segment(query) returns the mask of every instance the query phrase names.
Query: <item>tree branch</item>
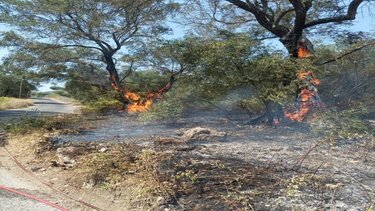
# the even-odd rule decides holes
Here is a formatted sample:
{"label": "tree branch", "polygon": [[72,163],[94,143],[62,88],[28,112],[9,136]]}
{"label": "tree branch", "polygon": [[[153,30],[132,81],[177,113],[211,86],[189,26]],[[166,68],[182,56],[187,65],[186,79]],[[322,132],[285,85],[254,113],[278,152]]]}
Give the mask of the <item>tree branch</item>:
{"label": "tree branch", "polygon": [[129,69],[127,72],[120,81],[121,84],[126,78],[130,76],[133,71],[133,66],[134,62],[131,62]]}
{"label": "tree branch", "polygon": [[289,9],[284,11],[276,18],[275,23],[276,26],[279,25],[280,22],[284,16],[293,11],[295,10],[292,8]]}
{"label": "tree branch", "polygon": [[363,3],[364,0],[352,0],[348,7],[347,14],[334,17],[325,18],[314,20],[310,22],[305,24],[304,28],[308,28],[313,26],[328,23],[337,22],[349,20],[354,20],[356,16],[357,10],[360,4]]}
{"label": "tree branch", "polygon": [[95,49],[101,51],[102,51],[102,49],[94,46],[88,46],[76,44],[72,44],[68,45],[55,45],[56,47],[63,48],[68,47],[66,48],[71,47],[78,47],[82,48]]}
{"label": "tree branch", "polygon": [[272,33],[276,35],[281,38],[285,36],[289,31],[286,27],[280,26],[275,26],[274,22],[272,21],[273,17],[258,8],[252,3],[248,0],[245,1],[247,2],[244,2],[240,0],[224,0],[240,8],[253,14],[255,17],[258,23]]}
{"label": "tree branch", "polygon": [[367,43],[365,44],[355,48],[347,52],[343,53],[340,55],[332,59],[325,61],[326,62],[317,63],[314,65],[318,65],[318,66],[326,64],[337,61],[338,60],[353,53],[361,50],[365,48],[370,46],[375,45],[375,41],[371,41],[373,42]]}

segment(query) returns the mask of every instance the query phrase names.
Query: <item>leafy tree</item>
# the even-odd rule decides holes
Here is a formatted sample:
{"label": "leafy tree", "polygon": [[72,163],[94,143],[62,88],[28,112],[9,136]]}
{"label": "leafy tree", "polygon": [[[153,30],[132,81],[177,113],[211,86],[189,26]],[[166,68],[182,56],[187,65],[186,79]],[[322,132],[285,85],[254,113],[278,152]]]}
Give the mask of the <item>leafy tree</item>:
{"label": "leafy tree", "polygon": [[36,86],[31,82],[33,81],[25,80],[27,79],[23,76],[17,75],[16,74],[11,72],[12,71],[5,71],[2,66],[1,68],[0,66],[0,96],[15,97],[29,97],[31,92],[31,91],[36,89]]}
{"label": "leafy tree", "polygon": [[[285,80],[292,80],[297,70],[296,65],[278,54],[268,54],[265,49],[259,42],[249,39],[246,34],[228,34],[220,37],[212,38],[189,37],[183,40],[167,43],[159,48],[159,57],[157,57],[160,66],[169,70],[173,66],[184,70],[177,86],[171,93],[175,97],[172,99],[167,99],[169,108],[174,104],[178,107],[182,104],[189,104],[189,101],[197,101],[203,103],[220,99],[229,92],[247,87],[253,98],[258,100],[264,105],[264,109],[274,109],[269,107],[270,101],[277,102],[285,102],[286,98],[292,91],[295,84],[285,83]],[[174,93],[178,90],[184,94]],[[154,111],[160,111],[160,109],[155,108]]]}
{"label": "leafy tree", "polygon": [[[375,63],[373,59],[375,55],[375,48],[367,48],[360,51],[353,52],[343,57],[339,60],[334,60],[337,62],[330,62],[325,64],[320,67],[323,73],[323,82],[321,88],[323,94],[322,95],[325,103],[332,105],[341,110],[344,109],[348,109],[360,103],[370,107],[374,106],[375,92],[375,85],[373,81],[375,78]],[[317,50],[317,57],[321,60],[325,61],[333,55],[337,55],[344,54],[338,52],[337,47],[340,43],[335,46],[320,46]],[[342,43],[341,41],[342,48],[347,48],[348,43]],[[359,46],[363,46],[361,43]]]}
{"label": "leafy tree", "polygon": [[[352,0],[348,1],[336,0],[331,1],[323,0],[291,0],[287,1],[273,0],[217,0],[213,1],[199,0],[192,1],[197,5],[189,9],[201,10],[199,13],[215,22],[206,21],[205,24],[210,24],[221,23],[217,28],[221,28],[230,25],[233,30],[247,30],[254,35],[268,34],[270,36],[263,36],[263,38],[279,38],[279,40],[293,57],[297,57],[297,54],[299,42],[303,41],[312,47],[312,43],[308,39],[308,35],[318,34],[332,34],[338,31],[340,27],[332,27],[333,25],[344,24],[356,18],[357,12],[361,6],[370,8],[374,7],[373,2],[368,0]],[[259,29],[260,25],[263,30]],[[193,13],[194,17],[197,13]]]}
{"label": "leafy tree", "polygon": [[[308,38],[317,33],[321,35],[337,32],[340,28],[331,26],[334,24],[343,24],[355,19],[357,12],[361,6],[373,7],[375,5],[371,1],[361,0],[342,1],[310,0],[291,0],[287,1],[271,0],[217,0],[213,1],[199,0],[192,0],[187,3],[187,15],[197,26],[202,26],[206,29],[217,31],[218,33],[239,32],[247,32],[250,36],[257,37],[261,40],[271,38],[279,38],[279,40],[288,51],[291,58],[298,58],[298,48],[303,47],[311,53],[313,52],[313,44]],[[271,108],[262,116],[267,118],[269,123],[277,116],[282,116],[282,108],[280,104],[272,100],[269,100],[267,107]],[[296,76],[291,78],[285,77],[283,82],[286,84],[293,82]],[[192,18],[199,14],[202,18]],[[208,24],[210,27],[204,27]]]}
{"label": "leafy tree", "polygon": [[1,0],[0,13],[1,11],[0,21],[17,30],[3,34],[2,44],[13,48],[19,51],[15,56],[31,69],[40,68],[50,71],[54,74],[62,72],[73,63],[99,64],[101,62],[105,63],[111,85],[120,95],[120,99],[125,105],[130,101],[125,97],[118,64],[116,62],[125,45],[128,53],[151,37],[155,37],[168,31],[168,29],[162,26],[162,22],[168,14],[177,8],[176,4],[169,4],[161,0],[142,0],[138,1],[122,0],[104,0],[100,1],[76,0],[60,0],[56,1],[44,0],[27,1],[19,0]]}

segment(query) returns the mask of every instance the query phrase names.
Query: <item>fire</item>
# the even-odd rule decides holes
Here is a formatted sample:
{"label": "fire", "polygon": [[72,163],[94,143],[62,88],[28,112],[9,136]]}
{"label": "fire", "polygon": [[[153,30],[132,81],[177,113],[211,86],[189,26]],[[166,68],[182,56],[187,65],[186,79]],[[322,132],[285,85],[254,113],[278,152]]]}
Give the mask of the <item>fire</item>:
{"label": "fire", "polygon": [[306,58],[311,56],[306,47],[304,46],[300,46],[298,49],[298,58]]}
{"label": "fire", "polygon": [[127,110],[129,113],[140,112],[144,112],[150,108],[154,102],[156,100],[161,98],[163,94],[165,94],[172,86],[172,85],[175,80],[174,76],[171,76],[171,80],[163,87],[156,92],[149,92],[146,98],[142,99],[140,95],[136,93],[132,92],[125,92],[125,97],[132,101],[132,103],[127,106]]}
{"label": "fire", "polygon": [[320,84],[320,80],[316,78],[312,71],[300,71],[298,74],[298,79],[302,81],[307,81],[314,85],[318,85]]}
{"label": "fire", "polygon": [[[310,111],[311,107],[322,107],[323,104],[321,103],[316,86],[320,84],[320,80],[316,78],[312,71],[303,71],[303,70],[297,73],[297,77],[300,82],[299,92],[297,97],[297,101],[298,107],[297,111],[291,112],[285,112],[285,116],[290,119],[296,121],[300,122],[304,120]],[[306,58],[311,56],[306,47],[302,45],[298,50],[298,58]]]}
{"label": "fire", "polygon": [[129,99],[134,101],[138,101],[142,98],[137,94],[132,92],[128,92],[124,94],[126,95],[125,96]]}
{"label": "fire", "polygon": [[295,112],[287,112],[286,111],[285,116],[292,120],[302,122],[310,110],[310,107],[314,105],[313,104],[312,102],[315,100],[317,96],[315,94],[314,90],[310,90],[308,87],[305,87],[301,89],[299,95],[298,94],[299,103],[299,107],[297,111]]}
{"label": "fire", "polygon": [[127,106],[127,109],[129,113],[140,112],[144,112],[149,109],[152,105],[155,99],[159,97],[159,95],[154,93],[149,93],[145,99],[142,99],[140,95],[132,92],[126,92],[125,95],[128,99],[132,100],[133,102]]}

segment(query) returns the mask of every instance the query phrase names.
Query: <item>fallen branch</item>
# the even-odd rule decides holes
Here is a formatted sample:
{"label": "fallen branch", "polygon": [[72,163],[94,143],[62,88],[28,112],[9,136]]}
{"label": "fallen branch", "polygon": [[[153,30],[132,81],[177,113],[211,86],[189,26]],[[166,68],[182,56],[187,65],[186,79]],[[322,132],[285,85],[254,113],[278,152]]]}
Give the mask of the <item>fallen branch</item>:
{"label": "fallen branch", "polygon": [[300,168],[302,164],[305,160],[311,153],[314,150],[319,146],[327,142],[324,139],[323,141],[319,141],[310,148],[299,160],[295,163],[291,169],[292,171],[296,171],[296,170],[300,169]]}

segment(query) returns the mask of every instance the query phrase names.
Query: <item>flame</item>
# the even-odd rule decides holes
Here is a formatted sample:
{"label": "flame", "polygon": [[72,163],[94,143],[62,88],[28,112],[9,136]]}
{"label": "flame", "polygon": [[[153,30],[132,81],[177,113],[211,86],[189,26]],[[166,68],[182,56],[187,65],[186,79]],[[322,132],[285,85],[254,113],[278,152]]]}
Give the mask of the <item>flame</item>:
{"label": "flame", "polygon": [[297,111],[293,112],[285,112],[285,116],[290,119],[295,121],[299,121],[299,122],[303,121],[309,112],[311,106],[315,105],[314,103],[317,97],[315,91],[310,89],[306,87],[305,87],[301,89],[299,95],[298,94],[299,103],[299,107]]}
{"label": "flame", "polygon": [[133,102],[127,106],[127,109],[129,113],[140,112],[144,112],[149,109],[152,105],[155,99],[159,97],[159,95],[154,93],[149,93],[145,99],[142,99],[140,95],[136,93],[132,92],[126,92],[125,95],[128,99],[132,100]]}
{"label": "flame", "polygon": [[300,46],[298,49],[298,58],[306,58],[311,56],[306,47],[304,46]]}
{"label": "flame", "polygon": [[140,95],[136,93],[132,92],[125,92],[125,97],[126,97],[133,102],[127,106],[127,109],[129,113],[139,112],[143,112],[147,110],[151,107],[155,100],[160,99],[172,86],[173,81],[169,81],[167,84],[156,92],[149,92],[146,97],[147,98],[142,99]]}
{"label": "flame", "polygon": [[[304,120],[308,114],[312,106],[320,107],[324,105],[320,101],[317,90],[315,86],[320,84],[320,80],[316,78],[312,71],[305,71],[303,70],[297,73],[297,77],[302,84],[299,89],[299,92],[297,97],[298,103],[298,110],[293,112],[285,112],[285,116],[290,119],[296,121],[300,122]],[[298,49],[298,58],[306,58],[311,56],[306,47],[302,45]]]}
{"label": "flame", "polygon": [[297,75],[299,80],[305,81],[309,81],[310,83],[314,85],[318,85],[320,84],[320,80],[316,78],[312,71],[300,71]]}
{"label": "flame", "polygon": [[137,94],[132,92],[129,92],[125,93],[125,96],[129,99],[133,101],[139,101],[141,99],[140,95]]}
{"label": "flame", "polygon": [[297,110],[299,111],[291,113],[287,112],[286,111],[285,116],[290,119],[295,121],[302,122],[308,113],[310,109],[308,109],[310,108],[306,106],[302,106]]}

